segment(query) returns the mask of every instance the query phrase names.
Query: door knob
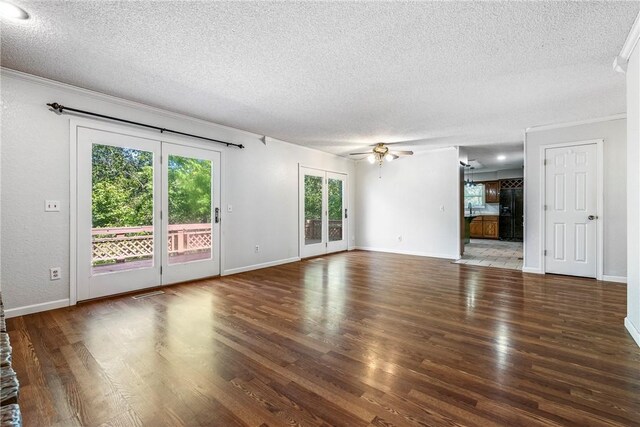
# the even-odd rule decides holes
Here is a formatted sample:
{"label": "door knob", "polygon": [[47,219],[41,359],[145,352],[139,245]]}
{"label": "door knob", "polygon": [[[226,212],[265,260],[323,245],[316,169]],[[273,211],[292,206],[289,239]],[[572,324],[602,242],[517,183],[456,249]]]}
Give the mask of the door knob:
{"label": "door knob", "polygon": [[598,216],[593,215],[589,215],[588,218],[589,220],[593,220],[598,219]]}
{"label": "door knob", "polygon": [[217,223],[221,222],[220,221],[219,214],[219,208],[217,207],[216,206],[215,211],[214,222]]}

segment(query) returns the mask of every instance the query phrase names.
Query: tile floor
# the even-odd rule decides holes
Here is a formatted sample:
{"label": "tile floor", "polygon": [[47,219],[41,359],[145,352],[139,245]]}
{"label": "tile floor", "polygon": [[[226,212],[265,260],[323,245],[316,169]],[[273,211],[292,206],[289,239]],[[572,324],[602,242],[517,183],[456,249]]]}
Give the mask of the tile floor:
{"label": "tile floor", "polygon": [[517,269],[521,270],[523,266],[523,242],[513,242],[483,239],[471,239],[471,242],[465,246],[464,254],[462,258],[454,263],[504,268],[509,269]]}

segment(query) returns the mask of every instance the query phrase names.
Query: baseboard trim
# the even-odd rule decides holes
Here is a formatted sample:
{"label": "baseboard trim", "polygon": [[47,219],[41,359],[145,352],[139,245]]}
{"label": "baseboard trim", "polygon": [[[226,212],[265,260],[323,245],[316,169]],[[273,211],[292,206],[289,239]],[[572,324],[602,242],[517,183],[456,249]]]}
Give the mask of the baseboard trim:
{"label": "baseboard trim", "polygon": [[432,253],[416,251],[411,251],[392,249],[381,248],[373,247],[359,246],[355,246],[354,249],[359,250],[377,252],[392,253],[397,254],[418,256],[436,258],[444,259],[455,260],[459,259],[459,255],[443,254]]}
{"label": "baseboard trim", "polygon": [[224,270],[220,276],[226,276],[240,273],[255,270],[276,266],[289,263],[300,261],[302,259],[299,257],[293,257],[291,258],[278,260],[264,263],[251,265],[232,269]]}
{"label": "baseboard trim", "polygon": [[529,267],[523,267],[522,270],[523,273],[540,274],[544,274],[541,269],[537,268]]}
{"label": "baseboard trim", "polygon": [[20,307],[5,310],[5,314],[6,318],[10,318],[20,316],[56,309],[70,306],[70,301],[68,298],[59,300],[36,304]]}
{"label": "baseboard trim", "polygon": [[603,275],[602,277],[602,281],[614,282],[619,283],[627,283],[627,278],[624,276],[617,276],[607,275]]}
{"label": "baseboard trim", "polygon": [[627,316],[624,321],[625,326],[627,330],[638,346],[640,347],[640,332],[635,326],[629,319]]}

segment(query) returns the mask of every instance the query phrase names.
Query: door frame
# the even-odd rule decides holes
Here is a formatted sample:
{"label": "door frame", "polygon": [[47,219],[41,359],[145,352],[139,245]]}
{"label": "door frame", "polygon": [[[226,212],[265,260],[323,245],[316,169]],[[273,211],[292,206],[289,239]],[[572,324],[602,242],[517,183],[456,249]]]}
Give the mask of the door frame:
{"label": "door frame", "polygon": [[[77,200],[78,194],[78,175],[77,160],[78,136],[77,131],[79,127],[121,134],[136,137],[156,140],[159,144],[163,142],[195,148],[200,148],[220,153],[220,235],[218,240],[219,266],[220,276],[224,271],[225,260],[224,253],[224,211],[221,207],[226,205],[225,183],[225,151],[202,142],[196,141],[178,136],[164,134],[148,130],[135,128],[131,126],[116,124],[96,119],[81,117],[71,117],[69,121],[70,160],[69,179],[70,192],[69,201],[69,235],[70,239],[69,266],[69,306],[76,305],[78,293],[77,282],[78,273],[77,267],[78,238],[77,234],[78,206]],[[159,282],[158,287],[163,286]]]}
{"label": "door frame", "polygon": [[[304,245],[304,234],[302,231],[302,224],[304,220],[304,201],[303,203],[304,197],[301,184],[302,172],[302,168],[310,169],[324,173],[326,178],[326,173],[331,173],[343,175],[345,176],[344,190],[345,194],[343,198],[345,205],[342,209],[347,209],[348,217],[344,219],[344,226],[343,235],[346,240],[346,251],[350,250],[349,218],[352,214],[349,205],[350,194],[349,185],[349,173],[346,171],[341,171],[326,169],[314,166],[307,166],[306,164],[298,163],[298,178],[297,182],[298,190],[298,232],[299,236],[298,243],[298,258],[303,260],[302,253],[302,249]],[[323,184],[323,206],[324,204],[324,193],[325,184]],[[318,256],[327,255],[326,250],[324,253]]]}
{"label": "door frame", "polygon": [[547,144],[540,146],[540,210],[541,226],[539,232],[541,245],[540,249],[541,269],[541,274],[547,274],[546,269],[546,257],[544,253],[546,246],[546,213],[545,209],[546,195],[546,167],[545,162],[547,149],[562,148],[585,145],[596,144],[597,160],[596,174],[597,190],[596,201],[597,205],[596,214],[598,218],[596,222],[596,280],[603,281],[604,271],[604,167],[604,139],[593,139],[568,142]]}

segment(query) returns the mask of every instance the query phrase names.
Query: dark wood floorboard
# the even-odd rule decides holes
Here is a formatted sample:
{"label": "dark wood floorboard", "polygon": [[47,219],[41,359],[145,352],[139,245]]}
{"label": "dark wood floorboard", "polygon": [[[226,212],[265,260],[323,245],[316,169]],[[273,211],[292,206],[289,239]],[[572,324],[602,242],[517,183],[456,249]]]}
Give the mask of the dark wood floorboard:
{"label": "dark wood floorboard", "polygon": [[20,400],[25,426],[261,426],[265,425],[354,426],[540,426],[544,425],[609,426],[640,426],[640,351],[622,325],[626,309],[626,285],[570,277],[527,275],[517,271],[469,266],[429,258],[356,251],[231,276],[167,287],[164,295],[135,300],[128,295],[8,320],[8,326],[14,351],[14,367],[22,384]]}

